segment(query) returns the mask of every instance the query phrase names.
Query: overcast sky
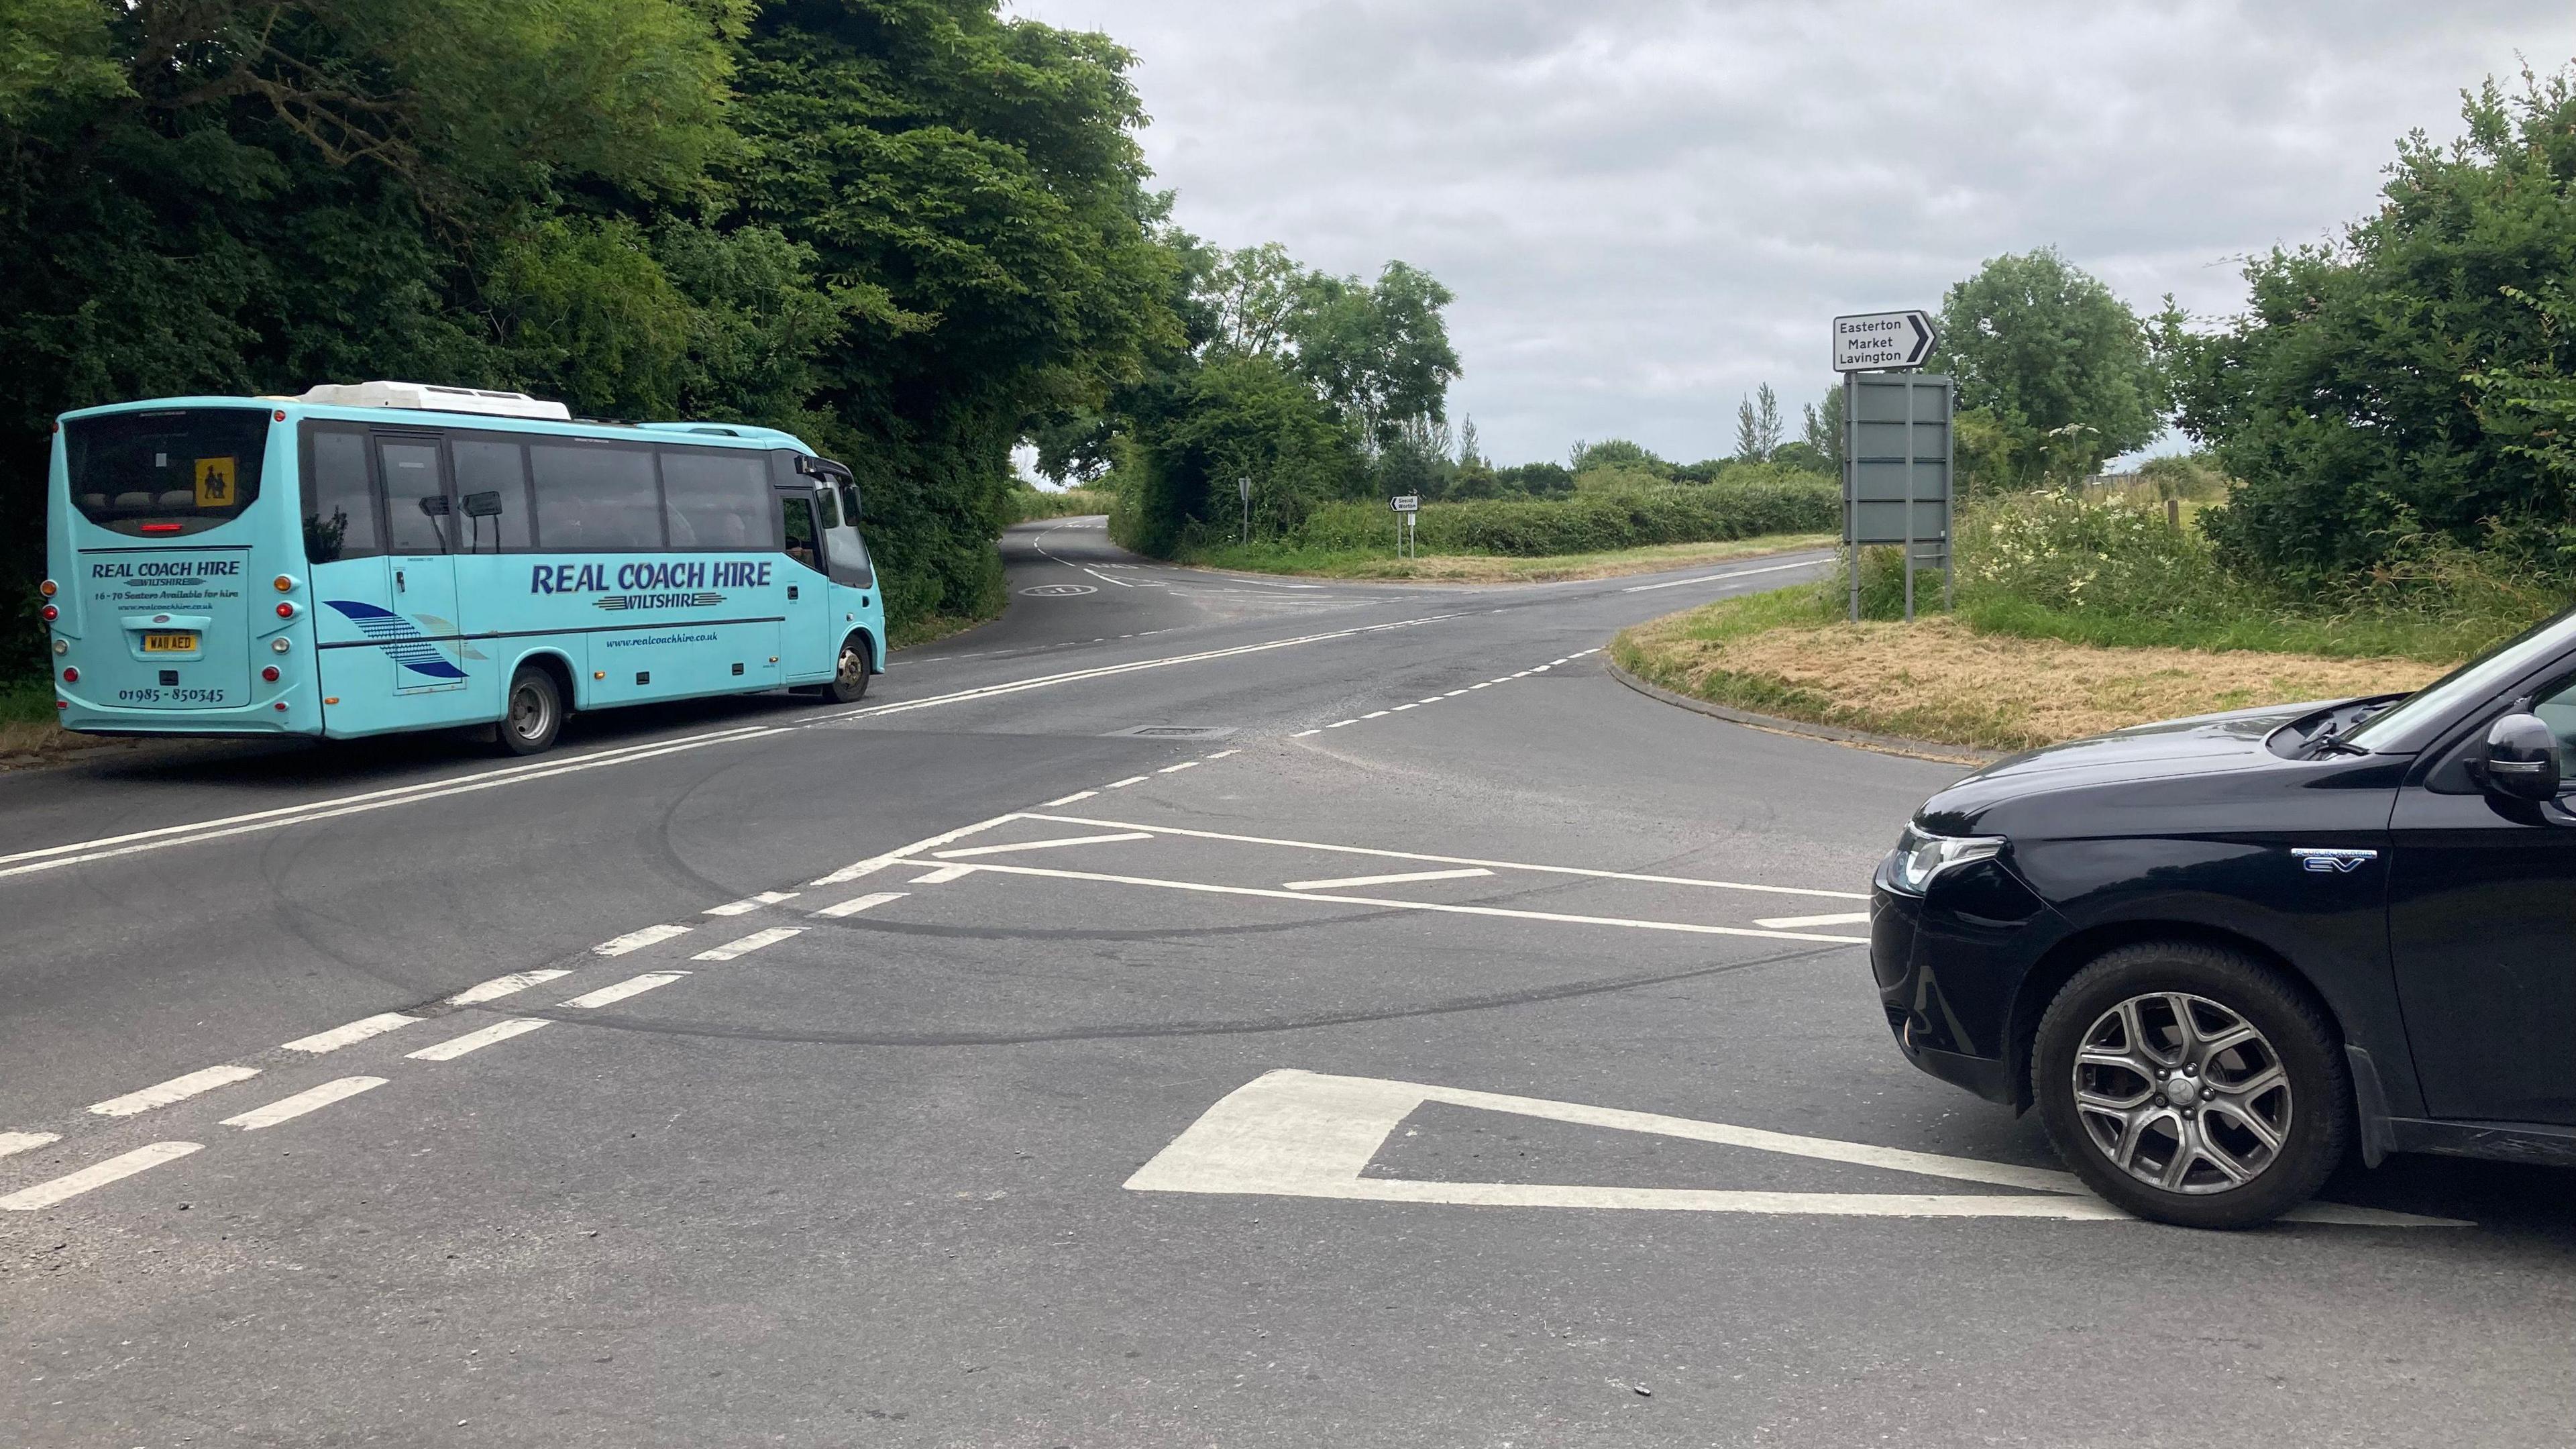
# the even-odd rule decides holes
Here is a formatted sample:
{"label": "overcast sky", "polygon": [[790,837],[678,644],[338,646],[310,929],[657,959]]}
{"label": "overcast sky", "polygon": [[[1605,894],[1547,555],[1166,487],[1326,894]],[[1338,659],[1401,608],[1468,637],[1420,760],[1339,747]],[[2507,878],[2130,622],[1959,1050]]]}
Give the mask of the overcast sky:
{"label": "overcast sky", "polygon": [[1627,436],[1680,461],[1731,452],[1739,396],[1768,379],[1794,407],[1829,388],[1828,319],[1839,312],[1926,306],[1990,255],[2053,244],[2144,312],[2170,291],[2196,314],[2235,311],[2245,253],[2326,238],[2368,209],[2401,133],[2457,134],[2460,89],[2576,57],[2576,7],[2563,0],[2301,3],[1696,3],[1692,0],[1008,0],[1014,13],[1110,35],[1139,55],[1148,155],[1187,229],[1228,248],[1278,240],[1309,265],[1371,275],[1390,257],[1425,266],[1458,294],[1449,323],[1465,367],[1450,416],[1473,415],[1488,454],[1506,463],[1564,456],[1572,440]]}

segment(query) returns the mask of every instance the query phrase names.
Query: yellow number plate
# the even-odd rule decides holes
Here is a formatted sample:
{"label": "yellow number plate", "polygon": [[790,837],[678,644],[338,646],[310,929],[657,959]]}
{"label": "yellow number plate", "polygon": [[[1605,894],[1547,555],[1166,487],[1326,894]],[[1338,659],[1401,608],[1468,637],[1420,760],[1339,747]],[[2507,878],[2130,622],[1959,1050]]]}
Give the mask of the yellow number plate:
{"label": "yellow number plate", "polygon": [[198,636],[192,632],[148,632],[143,637],[143,648],[145,652],[168,652],[191,653],[196,652],[198,647]]}

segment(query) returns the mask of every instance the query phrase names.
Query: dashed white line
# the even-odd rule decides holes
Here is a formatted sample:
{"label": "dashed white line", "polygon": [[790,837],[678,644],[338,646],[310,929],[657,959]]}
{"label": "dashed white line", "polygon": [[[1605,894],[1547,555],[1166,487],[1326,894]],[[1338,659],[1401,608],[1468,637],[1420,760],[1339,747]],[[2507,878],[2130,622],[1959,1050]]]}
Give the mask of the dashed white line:
{"label": "dashed white line", "polygon": [[663,971],[646,973],[561,1002],[562,1006],[572,1008],[594,1008],[608,1005],[663,986],[691,974],[686,971]]}
{"label": "dashed white line", "polygon": [[1359,717],[1362,720],[1369,720],[1383,717],[1392,711],[1382,709],[1367,713]]}
{"label": "dashed white line", "polygon": [[1495,872],[1482,868],[1472,867],[1456,869],[1286,882],[1283,888],[1290,890],[1319,890],[1425,881],[1491,877]]}
{"label": "dashed white line", "polygon": [[829,918],[841,918],[857,914],[904,897],[907,892],[876,892],[817,909],[813,914],[818,917]]}
{"label": "dashed white line", "polygon": [[1150,832],[1128,831],[1120,833],[1058,838],[975,847],[939,850],[931,853],[938,859],[947,860],[980,857],[1006,853],[1138,840],[1151,838]]}
{"label": "dashed white line", "polygon": [[751,913],[766,906],[778,904],[794,899],[798,892],[771,891],[763,892],[747,898],[708,908],[702,914],[713,916],[732,916]]}
{"label": "dashed white line", "polygon": [[227,1064],[199,1070],[89,1107],[91,1114],[112,1117],[124,1117],[172,1104],[217,1088],[247,1080],[260,1074],[259,1068]]}
{"label": "dashed white line", "polygon": [[1094,790],[1082,790],[1053,801],[1047,802],[1039,808],[1049,808],[1077,802],[1096,796],[1099,792]]}
{"label": "dashed white line", "polygon": [[1220,760],[1240,753],[1240,749],[1228,749],[1204,757],[1210,761]]}
{"label": "dashed white line", "polygon": [[1203,762],[1198,760],[1189,760],[1166,767],[1154,772],[1160,774],[1170,774],[1197,767]]}
{"label": "dashed white line", "polygon": [[1457,697],[1469,692],[1469,688],[1461,688],[1459,689],[1450,691],[1440,697],[1444,699]]}
{"label": "dashed white line", "polygon": [[544,1018],[515,1018],[502,1021],[407,1054],[408,1059],[438,1062],[450,1061],[469,1053],[536,1030],[551,1023]]}
{"label": "dashed white line", "polygon": [[46,1145],[59,1139],[59,1134],[43,1132],[14,1132],[0,1132],[0,1157],[5,1157]]}
{"label": "dashed white line", "polygon": [[371,1076],[353,1076],[335,1080],[222,1120],[221,1125],[236,1127],[246,1131],[262,1129],[285,1122],[385,1084],[387,1079]]}
{"label": "dashed white line", "polygon": [[175,1141],[148,1144],[80,1170],[0,1197],[0,1211],[32,1211],[49,1207],[80,1194],[202,1150],[201,1144]]}
{"label": "dashed white line", "polygon": [[1289,737],[1294,738],[1304,738],[1321,733],[1323,727],[1319,727],[1297,732]]}
{"label": "dashed white line", "polygon": [[1396,706],[1391,712],[1403,712],[1412,710],[1421,707],[1418,702]]}
{"label": "dashed white line", "polygon": [[604,957],[615,957],[648,947],[689,933],[693,927],[674,924],[658,924],[614,938],[592,948],[594,954]]}
{"label": "dashed white line", "polygon": [[547,969],[513,973],[481,983],[446,999],[445,1004],[452,1006],[467,1006],[498,999],[570,974],[566,969]]}
{"label": "dashed white line", "polygon": [[1336,729],[1346,727],[1361,722],[1357,719],[1346,719],[1331,723],[1324,728],[1329,729]]}
{"label": "dashed white line", "polygon": [[1490,687],[1497,681],[1484,681],[1468,687],[1473,690],[1479,690]]}
{"label": "dashed white line", "polygon": [[931,885],[948,883],[974,873],[976,867],[963,865],[949,865],[934,869],[907,882],[912,885]]}
{"label": "dashed white line", "polygon": [[765,929],[695,954],[692,959],[701,961],[718,962],[730,961],[801,934],[804,928],[780,927]]}
{"label": "dashed white line", "polygon": [[1870,913],[1858,912],[1804,916],[1761,918],[1754,921],[1757,926],[1776,929],[1791,929],[1818,926],[1860,924],[1870,921]]}
{"label": "dashed white line", "polygon": [[1441,701],[1446,696],[1440,696],[1436,695],[1416,701],[1416,705],[1427,705],[1436,703]]}
{"label": "dashed white line", "polygon": [[[848,866],[808,883],[809,887],[821,887],[842,884],[865,877],[898,862],[890,857],[880,857]],[[1072,801],[1088,798],[1095,792],[1083,792],[1065,799]]]}
{"label": "dashed white line", "polygon": [[342,1026],[284,1043],[283,1049],[319,1055],[334,1051],[414,1023],[421,1018],[398,1012],[387,1012],[354,1021]]}
{"label": "dashed white line", "polygon": [[1146,775],[1137,775],[1109,783],[1104,789],[1122,789],[1137,783],[1145,782],[1150,777]]}
{"label": "dashed white line", "polygon": [[1618,592],[1624,593],[1643,592],[1778,572],[1795,569],[1821,567],[1823,560],[1812,560],[1801,562],[1722,573],[1624,588]]}

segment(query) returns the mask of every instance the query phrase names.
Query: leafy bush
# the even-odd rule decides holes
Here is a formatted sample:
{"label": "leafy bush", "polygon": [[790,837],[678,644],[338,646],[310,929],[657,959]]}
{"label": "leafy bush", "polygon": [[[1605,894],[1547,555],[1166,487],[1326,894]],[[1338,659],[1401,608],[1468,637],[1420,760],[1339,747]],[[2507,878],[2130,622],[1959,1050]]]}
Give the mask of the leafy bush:
{"label": "leafy bush", "polygon": [[[1730,540],[1774,533],[1827,532],[1839,526],[1839,491],[1832,484],[1815,481],[1763,480],[1610,494],[1585,494],[1561,501],[1486,500],[1425,505],[1419,516],[1417,542],[1428,552],[1534,557],[1606,551],[1670,543]],[[1339,502],[1316,506],[1293,537],[1299,546],[1323,549],[1366,549],[1390,546],[1395,523],[1383,504]]]}
{"label": "leafy bush", "polygon": [[1062,517],[1107,514],[1116,495],[1106,489],[1069,489],[1052,492],[1024,486],[1015,486],[1006,499],[1012,522],[1024,522]]}

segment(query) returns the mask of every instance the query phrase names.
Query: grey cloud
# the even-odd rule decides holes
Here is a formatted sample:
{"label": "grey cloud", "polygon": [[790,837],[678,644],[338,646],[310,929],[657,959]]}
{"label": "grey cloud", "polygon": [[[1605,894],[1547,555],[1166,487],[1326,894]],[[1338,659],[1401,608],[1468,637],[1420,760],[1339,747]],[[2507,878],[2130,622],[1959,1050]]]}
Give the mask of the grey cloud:
{"label": "grey cloud", "polygon": [[1560,456],[1572,438],[1627,435],[1680,459],[1726,451],[1737,397],[1767,379],[1795,401],[1822,394],[1827,318],[1839,311],[1926,304],[1988,256],[2053,243],[2144,309],[2170,291],[2197,313],[2227,313],[2240,303],[2239,257],[2274,245],[2323,240],[2368,208],[2398,135],[2455,133],[2460,89],[2576,55],[2576,13],[2563,3],[2349,4],[1763,4],[1421,0],[1015,0],[1015,13],[1110,34],[1140,56],[1139,83],[1155,120],[1144,145],[1185,226],[1224,246],[1278,240],[1312,265],[1366,273],[1395,256],[1429,268],[1460,294],[1451,321],[1468,372],[1452,397],[1504,460]]}

